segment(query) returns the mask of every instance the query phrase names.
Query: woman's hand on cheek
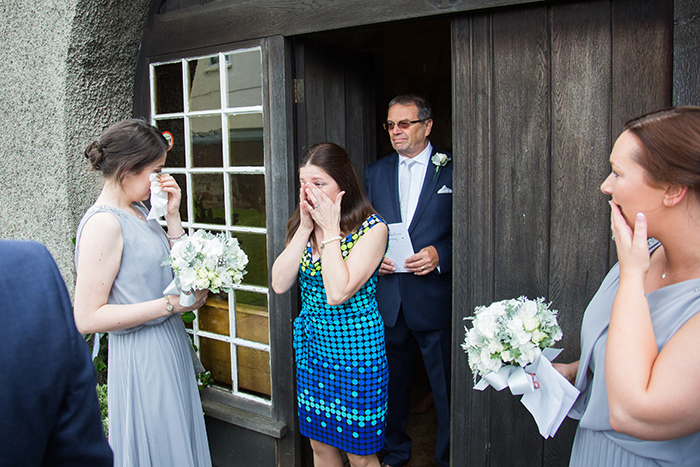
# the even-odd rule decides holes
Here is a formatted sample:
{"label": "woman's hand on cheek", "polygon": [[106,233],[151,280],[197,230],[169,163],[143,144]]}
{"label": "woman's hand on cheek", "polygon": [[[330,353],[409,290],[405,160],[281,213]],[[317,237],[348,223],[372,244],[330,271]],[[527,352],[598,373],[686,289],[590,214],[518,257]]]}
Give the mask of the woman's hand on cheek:
{"label": "woman's hand on cheek", "polygon": [[168,193],[168,203],[167,207],[168,213],[175,213],[179,211],[181,200],[181,189],[173,177],[169,174],[162,173],[158,175],[158,181],[162,191]]}
{"label": "woman's hand on cheek", "polygon": [[300,228],[309,230],[313,230],[313,220],[310,213],[311,207],[307,199],[306,194],[306,184],[302,184],[300,190]]}
{"label": "woman's hand on cheek", "polygon": [[646,216],[641,212],[636,214],[635,219],[634,230],[629,227],[618,206],[610,200],[611,212],[611,226],[617,249],[618,259],[620,263],[621,274],[633,271],[637,273],[646,274],[650,266],[650,258],[647,239],[647,225]]}

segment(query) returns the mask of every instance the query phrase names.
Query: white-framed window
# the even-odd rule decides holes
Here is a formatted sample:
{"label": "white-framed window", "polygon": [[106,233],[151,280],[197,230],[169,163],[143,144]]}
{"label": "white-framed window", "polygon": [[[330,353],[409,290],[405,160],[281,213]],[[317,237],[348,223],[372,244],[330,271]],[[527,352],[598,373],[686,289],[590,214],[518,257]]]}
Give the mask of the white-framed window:
{"label": "white-framed window", "polygon": [[205,369],[210,371],[217,386],[236,395],[269,405],[271,400],[269,311],[267,265],[267,231],[265,189],[269,182],[264,159],[262,64],[261,47],[254,47],[213,54],[150,64],[151,120],[156,127],[173,135],[174,145],[167,155],[165,170],[173,175],[182,189],[181,215],[185,229],[190,233],[200,229],[236,237],[250,260],[241,285],[232,293],[211,294],[207,304],[197,312],[197,318],[187,325]]}

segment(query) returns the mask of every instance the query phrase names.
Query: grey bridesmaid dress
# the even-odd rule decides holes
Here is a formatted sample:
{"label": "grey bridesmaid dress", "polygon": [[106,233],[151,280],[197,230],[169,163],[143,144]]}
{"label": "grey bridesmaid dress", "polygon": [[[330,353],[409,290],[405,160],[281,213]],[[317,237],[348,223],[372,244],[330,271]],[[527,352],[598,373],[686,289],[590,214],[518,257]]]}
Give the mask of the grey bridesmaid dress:
{"label": "grey bridesmaid dress", "polygon": [[[609,422],[609,412],[605,376],[605,351],[612,306],[619,284],[619,264],[616,264],[608,274],[588,306],[584,315],[581,333],[581,357],[575,385],[581,392],[568,416],[580,420],[574,441],[570,462],[571,467],[588,466],[633,467],[662,466],[687,467],[700,465],[700,432],[667,441],[646,441],[613,431]],[[660,350],[687,321],[700,311],[700,278],[663,287],[646,295],[648,301],[658,349]],[[661,244],[653,239],[650,243],[651,252]]]}
{"label": "grey bridesmaid dress", "polygon": [[[114,453],[114,466],[119,467],[175,466],[190,467],[211,466],[211,461],[199,392],[196,382],[190,342],[180,315],[176,314],[154,320],[132,328],[109,333],[108,379],[109,441]],[[170,253],[169,243],[162,228],[155,219],[146,222],[119,209],[107,206],[92,206],[85,215],[78,226],[75,259],[77,264],[79,251],[77,247],[83,227],[89,218],[98,212],[109,212],[117,218],[121,226],[124,246],[119,270],[108,298],[108,304],[132,304],[163,298],[162,292],[173,278],[171,267],[161,265],[162,259]],[[134,204],[147,218],[144,206]]]}

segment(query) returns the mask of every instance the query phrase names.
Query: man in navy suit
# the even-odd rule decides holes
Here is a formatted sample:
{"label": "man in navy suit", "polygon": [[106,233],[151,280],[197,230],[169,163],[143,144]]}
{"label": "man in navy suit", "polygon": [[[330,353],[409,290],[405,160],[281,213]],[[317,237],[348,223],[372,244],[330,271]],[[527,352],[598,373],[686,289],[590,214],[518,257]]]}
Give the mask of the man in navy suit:
{"label": "man in navy suit", "polygon": [[0,330],[0,467],[32,466],[112,466],[113,456],[103,431],[96,391],[96,374],[86,345],[75,324],[70,300],[65,284],[53,259],[45,247],[37,242],[0,240],[0,286],[3,296],[0,312],[1,319]]}
{"label": "man in navy suit", "polygon": [[396,152],[369,165],[365,173],[365,187],[369,200],[388,224],[403,222],[408,225],[408,232],[415,254],[405,260],[405,272],[397,272],[397,266],[390,257],[385,258],[380,268],[376,295],[380,312],[384,320],[390,378],[384,466],[401,467],[407,464],[411,455],[411,440],[405,430],[409,412],[409,398],[412,375],[412,357],[416,344],[420,349],[429,379],[437,412],[438,428],[435,458],[441,466],[449,466],[449,415],[451,342],[452,196],[452,167],[451,156],[432,147],[428,138],[433,124],[431,107],[424,98],[414,95],[399,95],[390,102],[385,127]]}

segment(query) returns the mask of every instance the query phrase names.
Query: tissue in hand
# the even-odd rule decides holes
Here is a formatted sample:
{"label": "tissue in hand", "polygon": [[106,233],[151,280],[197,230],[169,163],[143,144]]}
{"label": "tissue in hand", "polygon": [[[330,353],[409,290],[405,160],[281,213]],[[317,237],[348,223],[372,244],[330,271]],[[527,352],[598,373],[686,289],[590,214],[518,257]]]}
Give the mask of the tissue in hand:
{"label": "tissue in hand", "polygon": [[168,195],[166,192],[162,191],[158,183],[158,174],[152,173],[149,177],[151,184],[151,189],[150,187],[151,194],[150,199],[151,209],[148,215],[148,219],[157,219],[166,215],[167,211]]}

